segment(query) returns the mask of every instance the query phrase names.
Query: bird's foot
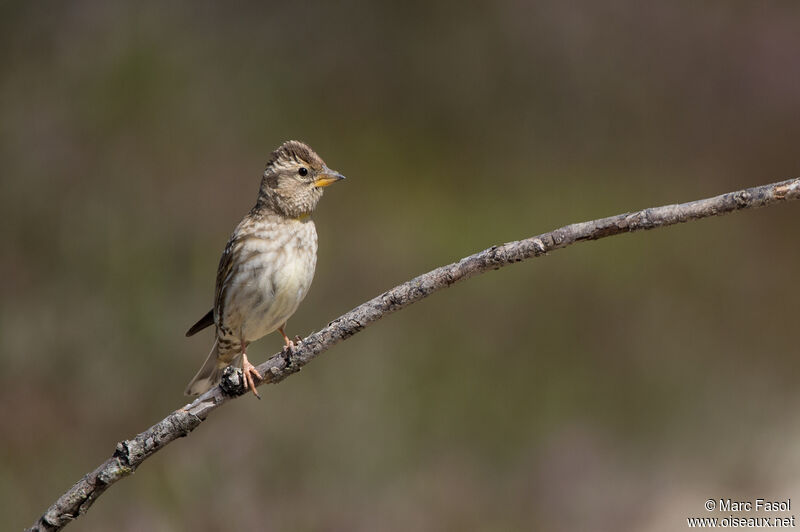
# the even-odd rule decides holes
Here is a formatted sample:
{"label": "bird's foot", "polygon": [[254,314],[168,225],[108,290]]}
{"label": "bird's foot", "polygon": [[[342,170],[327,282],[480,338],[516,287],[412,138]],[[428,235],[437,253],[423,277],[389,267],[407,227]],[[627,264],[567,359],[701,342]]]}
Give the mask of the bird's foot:
{"label": "bird's foot", "polygon": [[258,399],[262,399],[260,395],[257,391],[254,382],[254,377],[261,381],[263,378],[256,368],[249,362],[246,355],[243,355],[242,364],[242,371],[244,382],[245,394],[249,388]]}
{"label": "bird's foot", "polygon": [[[287,368],[292,365],[292,358],[293,352],[295,348],[295,343],[287,338],[286,337],[286,341],[284,347],[281,352],[284,362]],[[297,339],[298,343],[300,342],[299,336]]]}

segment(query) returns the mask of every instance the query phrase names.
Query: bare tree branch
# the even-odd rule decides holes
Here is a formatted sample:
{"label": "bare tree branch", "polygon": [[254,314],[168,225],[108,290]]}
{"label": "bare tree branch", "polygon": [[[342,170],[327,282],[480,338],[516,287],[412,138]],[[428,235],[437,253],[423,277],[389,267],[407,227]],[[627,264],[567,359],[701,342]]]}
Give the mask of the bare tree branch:
{"label": "bare tree branch", "polygon": [[[657,228],[746,209],[758,208],[800,198],[800,178],[681,204],[662,206],[571,225],[526,239],[495,246],[424,274],[393,288],[353,309],[330,323],[323,329],[306,337],[288,357],[279,352],[257,368],[266,379],[259,384],[278,383],[325,351],[385,316],[420,300],[441,289],[481,273],[545,254],[581,241],[594,240],[623,233]],[[86,512],[100,495],[111,485],[135,471],[142,462],[177,438],[185,436],[202,423],[211,412],[235,397],[241,390],[241,372],[227,371],[222,385],[207,392],[132,439],[118,443],[113,456],[81,479],[52,505],[28,531],[60,530],[71,521]]]}

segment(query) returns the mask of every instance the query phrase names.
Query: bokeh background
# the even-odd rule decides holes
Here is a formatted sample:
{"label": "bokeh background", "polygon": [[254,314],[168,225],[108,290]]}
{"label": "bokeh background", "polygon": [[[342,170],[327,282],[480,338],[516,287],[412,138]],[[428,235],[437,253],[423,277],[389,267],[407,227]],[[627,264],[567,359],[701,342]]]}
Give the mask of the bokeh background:
{"label": "bokeh background", "polygon": [[[566,224],[786,179],[800,174],[800,5],[795,2],[592,2],[254,2],[229,6],[208,2],[120,4],[93,0],[64,3],[3,2],[0,8],[0,242],[0,518],[8,531],[27,526],[72,483],[112,454],[116,441],[131,437],[185,402],[181,392],[209,351],[211,333],[183,338],[187,328],[210,307],[218,257],[234,225],[253,203],[268,152],[290,137],[305,140],[349,180],[328,190],[315,217],[320,237],[318,270],[311,292],[289,325],[289,333],[304,335],[396,283],[494,244],[531,236]],[[714,516],[702,508],[707,497],[800,498],[798,312],[800,308],[800,205],[787,205],[583,244],[470,280],[383,320],[338,346],[258,401],[245,397],[214,413],[191,437],[175,442],[109,491],[70,530],[266,530],[684,530],[687,515]],[[260,362],[282,345],[276,334],[253,345],[251,358]]]}

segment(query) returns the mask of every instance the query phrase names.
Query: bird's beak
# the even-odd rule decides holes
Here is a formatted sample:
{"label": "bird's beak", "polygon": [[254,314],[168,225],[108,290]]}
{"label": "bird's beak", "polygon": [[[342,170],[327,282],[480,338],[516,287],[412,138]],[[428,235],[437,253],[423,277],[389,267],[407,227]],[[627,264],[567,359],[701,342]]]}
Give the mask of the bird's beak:
{"label": "bird's beak", "polygon": [[314,182],[314,186],[319,187],[325,187],[330,185],[338,181],[345,179],[345,176],[325,166],[321,172],[317,176]]}

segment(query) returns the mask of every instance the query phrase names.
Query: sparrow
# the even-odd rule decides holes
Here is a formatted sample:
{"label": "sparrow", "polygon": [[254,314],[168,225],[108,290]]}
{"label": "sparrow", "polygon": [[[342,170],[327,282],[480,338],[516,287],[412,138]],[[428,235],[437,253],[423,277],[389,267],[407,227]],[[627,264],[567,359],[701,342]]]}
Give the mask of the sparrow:
{"label": "sparrow", "polygon": [[206,361],[184,391],[186,395],[202,394],[219,383],[224,369],[230,365],[242,368],[246,392],[249,388],[260,399],[253,380],[263,377],[248,360],[246,349],[250,343],[276,330],[282,335],[286,349],[289,354],[295,345],[285,333],[286,322],[295,312],[309,290],[315,271],[317,255],[317,232],[311,216],[323,194],[322,189],[346,177],[333,170],[307,145],[290,139],[273,152],[264,172],[255,205],[236,227],[223,251],[218,267],[213,308],[188,330],[186,337],[191,336],[211,325],[215,325],[215,341]]}

